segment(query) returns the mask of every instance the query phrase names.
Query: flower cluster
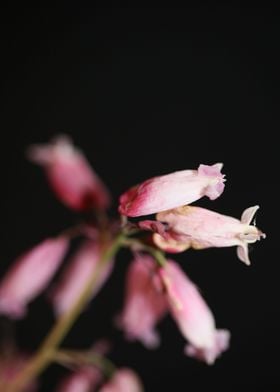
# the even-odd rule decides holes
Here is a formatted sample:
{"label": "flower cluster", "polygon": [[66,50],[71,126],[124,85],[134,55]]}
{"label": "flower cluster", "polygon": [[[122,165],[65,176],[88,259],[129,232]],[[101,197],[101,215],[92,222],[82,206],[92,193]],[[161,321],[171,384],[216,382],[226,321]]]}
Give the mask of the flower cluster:
{"label": "flower cluster", "polygon": [[[63,351],[59,349],[60,342],[81,312],[102,287],[113,270],[117,252],[121,246],[130,248],[133,256],[127,272],[123,310],[115,317],[115,323],[124,333],[128,340],[137,340],[150,349],[158,346],[161,340],[155,326],[169,313],[188,342],[183,352],[187,355],[212,364],[229,345],[230,333],[224,329],[217,329],[214,317],[199,290],[186,274],[183,268],[174,260],[165,257],[165,253],[176,253],[185,251],[190,248],[199,249],[236,246],[238,258],[249,266],[248,245],[266,237],[255,225],[254,216],[259,206],[249,207],[243,213],[240,220],[189,204],[205,196],[214,201],[223,193],[225,180],[220,162],[211,166],[202,164],[195,170],[185,170],[149,179],[133,187],[121,195],[118,208],[121,218],[117,221],[108,218],[107,211],[112,199],[106,187],[90,166],[82,152],[75,148],[67,136],[59,136],[46,145],[32,145],[28,151],[28,158],[43,167],[48,183],[60,201],[75,211],[82,211],[89,215],[86,221],[61,233],[57,237],[45,239],[17,259],[0,282],[0,312],[10,318],[19,319],[26,315],[29,303],[45,289],[58,321],[46,341],[51,347],[42,346],[28,362],[39,364],[34,372],[35,366],[27,366],[22,370],[12,371],[5,391],[20,391],[34,384],[32,380],[51,362],[44,354],[45,349],[54,351],[53,360],[63,365],[72,365],[74,372],[59,384],[57,391],[62,392],[72,391],[84,392],[98,388],[101,392],[121,391],[137,392],[144,389],[139,378],[131,369],[113,370],[105,356],[108,350],[91,349],[86,352]],[[75,237],[81,239],[77,249],[68,256],[71,241]],[[66,262],[55,283],[50,283],[66,258]],[[145,219],[146,215],[156,214],[154,219]],[[129,221],[130,217],[138,217],[137,221]]]}

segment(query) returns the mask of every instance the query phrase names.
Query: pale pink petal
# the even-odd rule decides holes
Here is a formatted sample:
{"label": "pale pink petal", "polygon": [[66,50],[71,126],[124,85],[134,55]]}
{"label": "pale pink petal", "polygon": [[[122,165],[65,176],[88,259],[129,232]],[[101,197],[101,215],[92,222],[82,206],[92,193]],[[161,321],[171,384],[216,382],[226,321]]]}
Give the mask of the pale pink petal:
{"label": "pale pink petal", "polygon": [[63,379],[56,390],[56,392],[90,392],[96,389],[94,388],[99,384],[102,379],[102,375],[100,371],[96,368],[92,367],[85,367],[73,373]]}
{"label": "pale pink petal", "polygon": [[48,239],[44,241],[29,251],[15,262],[5,276],[0,284],[0,312],[5,314],[13,318],[20,318],[24,316],[26,312],[26,306],[45,289],[61,264],[69,245],[69,241],[66,237],[62,236],[61,237]]}
{"label": "pale pink petal", "polygon": [[116,321],[118,327],[123,329],[126,335],[127,339],[132,340],[136,339],[142,342],[147,348],[154,348],[158,346],[159,342],[159,336],[155,330],[155,326],[165,314],[167,310],[167,304],[165,298],[160,290],[156,280],[154,279],[155,275],[155,261],[149,256],[138,256],[130,265],[127,274],[125,292],[125,302],[122,314],[117,317]]}
{"label": "pale pink petal", "polygon": [[[50,294],[50,298],[54,307],[55,312],[57,316],[67,312],[80,295],[91,274],[98,269],[98,266],[101,260],[101,250],[102,252],[101,244],[93,240],[85,240],[68,263],[65,270],[62,275],[62,277],[57,283]],[[112,271],[113,265],[113,261],[109,261],[102,270],[92,291],[92,298],[94,297],[105,283]]]}
{"label": "pale pink petal", "polygon": [[119,212],[123,215],[134,217],[156,213],[191,203],[206,195],[212,199],[216,198],[222,193],[223,189],[224,176],[220,172],[221,168],[221,164],[217,164],[212,166],[200,165],[198,170],[184,170],[161,176],[156,177],[149,179],[138,185],[131,188],[120,197]]}
{"label": "pale pink petal", "polygon": [[[255,242],[266,236],[256,226],[245,223],[235,218],[217,213],[203,208],[191,206],[184,206],[174,209],[158,213],[156,217],[157,221],[163,224],[165,228],[161,235],[159,228],[160,226],[151,222],[147,227],[155,232],[153,239],[156,245],[160,248],[171,253],[184,251],[190,247],[197,249],[201,249],[213,247],[225,247],[238,246],[238,257],[247,264],[250,264],[247,251],[248,244]],[[247,222],[250,222],[258,206],[246,209],[241,218]]]}
{"label": "pale pink petal", "polygon": [[201,349],[194,346],[190,344],[186,345],[185,350],[185,354],[191,357],[193,357],[199,360],[204,361],[209,365],[214,364],[215,360],[225,351],[229,348],[230,334],[229,330],[216,330],[215,340],[215,344],[211,348]]}
{"label": "pale pink petal", "polygon": [[144,392],[143,386],[141,381],[137,374],[133,371],[132,370],[127,368],[123,368],[123,369],[118,370],[114,375],[111,380],[102,387],[101,388],[99,392]]}
{"label": "pale pink petal", "polygon": [[249,266],[251,263],[249,258],[248,249],[248,245],[241,245],[237,247],[237,254],[238,258],[242,261],[247,265]]}
{"label": "pale pink petal", "polygon": [[[206,186],[206,187],[204,191],[205,196],[207,196],[212,200],[216,199],[217,198],[223,193],[225,185],[224,184],[224,177],[221,173],[221,172],[223,165],[222,163],[218,163],[216,164],[211,166],[205,165],[200,165],[198,169],[198,174],[214,178],[216,180],[211,182]],[[220,179],[217,182],[216,179]]]}
{"label": "pale pink petal", "polygon": [[180,267],[178,264],[173,261],[169,260],[167,264],[158,271],[166,290],[166,294],[169,305],[170,311],[182,334],[188,340],[190,344],[187,349],[187,355],[199,356],[208,363],[213,363],[216,357],[227,348],[225,334],[216,329],[215,322],[213,315],[197,288]]}
{"label": "pale pink petal", "polygon": [[164,237],[156,233],[153,236],[153,240],[155,245],[164,251],[170,253],[180,253],[184,251],[185,251],[191,247],[193,247],[193,242],[191,238],[189,238],[185,237],[183,240],[179,241],[175,239],[172,238],[172,236],[167,237],[167,235]]}
{"label": "pale pink petal", "polygon": [[245,224],[250,224],[254,217],[257,211],[260,208],[257,204],[256,206],[250,207],[245,210],[242,214],[241,218],[241,222]]}
{"label": "pale pink petal", "polygon": [[34,145],[29,148],[28,152],[28,156],[30,160],[44,167],[49,184],[59,199],[67,206],[76,210],[82,210],[94,208],[107,208],[110,203],[110,196],[106,188],[95,172],[93,171],[85,157],[79,150],[72,145],[70,137],[60,136],[51,141],[49,144],[41,145]]}

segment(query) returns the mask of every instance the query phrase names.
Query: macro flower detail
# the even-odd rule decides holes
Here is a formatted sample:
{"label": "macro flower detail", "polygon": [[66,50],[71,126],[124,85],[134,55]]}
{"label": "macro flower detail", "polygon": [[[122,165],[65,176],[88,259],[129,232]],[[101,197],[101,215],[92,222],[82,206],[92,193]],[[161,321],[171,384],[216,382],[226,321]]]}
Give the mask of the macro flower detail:
{"label": "macro flower detail", "polygon": [[28,156],[30,160],[40,165],[44,168],[50,186],[59,199],[67,206],[75,210],[84,210],[96,208],[104,209],[109,206],[111,197],[104,184],[90,166],[85,157],[77,148],[73,146],[70,139],[66,136],[58,136],[48,144],[31,146],[28,151]]}
{"label": "macro flower detail", "polygon": [[158,212],[167,210],[191,203],[199,199],[204,196],[208,196],[212,201],[221,195],[224,189],[224,176],[221,171],[223,165],[220,162],[211,166],[201,164],[197,170],[184,170],[165,175],[152,178],[147,180],[142,183],[131,188],[120,196],[119,210],[120,214],[131,217],[153,214]]}
{"label": "macro flower detail", "polygon": [[37,296],[45,289],[62,262],[68,248],[69,240],[63,236],[47,239],[30,250],[18,259],[15,262],[0,283],[0,313],[5,314],[15,319],[23,317],[26,313],[26,308],[29,302],[33,300]]}
{"label": "macro flower detail", "polygon": [[126,337],[130,340],[139,340],[148,348],[156,348],[159,344],[159,338],[158,333],[154,329],[159,320],[163,318],[167,311],[167,302],[158,287],[155,281],[155,263],[152,257],[143,255],[135,258],[131,263],[127,272],[125,292],[125,302],[122,314],[117,317],[117,325],[124,330]]}
{"label": "macro flower detail", "polygon": [[248,244],[251,244],[265,237],[265,234],[260,231],[255,225],[251,223],[259,206],[250,207],[243,212],[241,220],[199,207],[191,206],[184,206],[175,209],[159,213],[156,217],[158,222],[146,221],[140,222],[140,226],[146,229],[150,229],[157,232],[153,237],[155,244],[162,249],[171,252],[181,252],[191,247],[197,249],[201,249],[213,247],[226,247],[237,246],[237,253],[240,260],[249,266],[250,262],[248,254]]}
{"label": "macro flower detail", "polygon": [[126,368],[123,368],[116,371],[111,380],[106,383],[102,388],[101,386],[100,392],[143,392],[144,390],[141,381],[139,377],[135,372],[130,369]]}
{"label": "macro flower detail", "polygon": [[[85,240],[68,262],[64,272],[63,270],[62,277],[51,291],[50,298],[57,316],[61,315],[67,311],[77,299],[81,293],[87,281],[89,275],[98,269],[100,262],[102,251],[102,244],[95,240]],[[113,262],[112,260],[107,263],[98,276],[97,281],[92,291],[91,299],[96,295],[108,278],[113,268]]]}
{"label": "macro flower detail", "polygon": [[158,271],[165,288],[170,311],[182,334],[189,342],[185,349],[185,353],[190,356],[194,356],[198,359],[203,360],[208,364],[213,364],[219,355],[228,348],[229,344],[230,333],[226,330],[216,330],[215,321],[211,311],[208,307],[195,285],[187,276],[176,262],[169,260],[165,266]]}

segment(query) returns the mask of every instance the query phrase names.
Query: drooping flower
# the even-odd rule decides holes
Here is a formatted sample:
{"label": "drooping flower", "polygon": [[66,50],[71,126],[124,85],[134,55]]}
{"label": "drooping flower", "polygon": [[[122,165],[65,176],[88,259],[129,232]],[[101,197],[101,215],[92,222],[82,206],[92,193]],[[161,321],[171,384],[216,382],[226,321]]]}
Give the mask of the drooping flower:
{"label": "drooping flower", "polygon": [[[80,295],[90,275],[97,270],[101,260],[101,256],[103,248],[101,244],[98,240],[85,240],[68,263],[60,281],[56,285],[52,291],[50,297],[52,303],[56,314],[58,316],[66,312],[70,308]],[[92,291],[92,298],[96,295],[110,275],[113,267],[113,261],[109,261],[105,266],[103,266]]]}
{"label": "drooping flower", "polygon": [[6,274],[0,284],[0,312],[16,319],[23,317],[26,313],[26,308],[29,302],[33,300],[37,296],[45,289],[60,265],[68,248],[69,240],[64,236],[47,239],[27,252],[17,260]]}
{"label": "drooping flower", "polygon": [[29,148],[28,153],[30,160],[44,167],[49,184],[58,198],[67,206],[75,210],[85,210],[93,208],[98,208],[103,209],[108,207],[110,203],[110,196],[104,184],[90,166],[83,153],[73,146],[70,139],[66,136],[60,136],[52,140],[49,144],[41,145],[34,145]]}
{"label": "drooping flower", "polygon": [[159,342],[159,338],[158,334],[155,330],[155,326],[158,322],[167,312],[167,303],[155,280],[155,263],[151,256],[145,255],[138,255],[131,263],[127,273],[125,291],[125,301],[124,308],[121,315],[117,319],[117,325],[124,330],[126,337],[130,340],[140,340],[147,348],[154,348],[158,346]]}
{"label": "drooping flower", "polygon": [[102,388],[101,386],[100,392],[142,392],[144,391],[143,386],[139,377],[135,372],[130,369],[126,368],[122,368],[115,372],[115,373],[110,381],[106,383]]}
{"label": "drooping flower", "polygon": [[[251,223],[259,206],[250,207],[243,212],[241,220],[214,212],[203,208],[191,206],[184,206],[157,214],[156,218],[159,222],[155,223],[143,222],[143,228],[148,227],[158,232],[154,236],[154,240],[155,244],[166,251],[175,252],[180,252],[192,247],[196,249],[202,249],[212,247],[223,247],[238,246],[237,251],[239,259],[249,266],[250,262],[248,252],[248,245],[266,237],[255,225]],[[159,225],[164,224],[165,228]]]}
{"label": "drooping flower", "polygon": [[196,287],[179,266],[178,264],[173,261],[169,260],[165,267],[160,268],[159,273],[166,291],[166,294],[169,305],[170,311],[182,334],[189,342],[185,349],[186,354],[197,358],[204,361],[208,364],[213,364],[219,355],[228,348],[229,343],[230,333],[226,330],[216,330],[215,321],[213,315]]}
{"label": "drooping flower", "polygon": [[212,201],[220,196],[224,189],[224,176],[221,171],[223,165],[220,162],[211,166],[201,164],[197,170],[187,170],[179,171],[169,174],[152,178],[147,180],[140,184],[133,187],[120,196],[119,212],[123,215],[133,217],[151,214],[167,210],[191,203],[199,199],[204,196],[208,196]]}

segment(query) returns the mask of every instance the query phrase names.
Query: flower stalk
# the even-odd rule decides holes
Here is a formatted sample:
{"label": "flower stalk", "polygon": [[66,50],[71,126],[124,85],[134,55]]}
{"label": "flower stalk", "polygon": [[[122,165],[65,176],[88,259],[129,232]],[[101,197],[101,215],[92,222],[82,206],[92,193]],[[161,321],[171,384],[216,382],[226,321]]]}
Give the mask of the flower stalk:
{"label": "flower stalk", "polygon": [[100,274],[108,261],[111,260],[118,250],[122,245],[124,238],[123,234],[120,234],[115,240],[109,248],[105,250],[101,259],[99,266],[89,278],[80,296],[70,309],[59,319],[42,344],[35,355],[27,364],[23,370],[18,375],[12,383],[6,388],[6,392],[20,392],[34,377],[42,372],[52,361],[60,344],[69,331],[76,320],[84,308],[92,294],[92,290],[96,283]]}

